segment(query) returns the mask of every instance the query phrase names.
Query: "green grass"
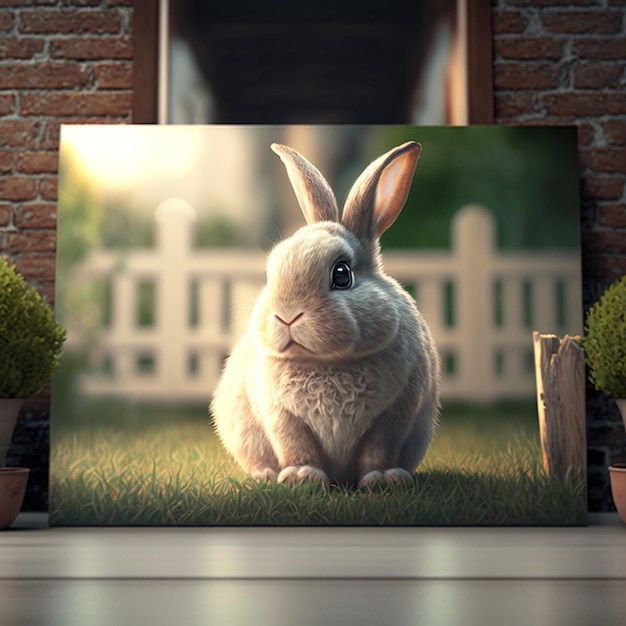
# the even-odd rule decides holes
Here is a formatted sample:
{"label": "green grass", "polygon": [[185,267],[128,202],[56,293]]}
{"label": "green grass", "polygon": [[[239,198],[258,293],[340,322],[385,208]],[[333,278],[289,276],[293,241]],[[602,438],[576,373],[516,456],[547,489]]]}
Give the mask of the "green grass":
{"label": "green grass", "polygon": [[352,491],[334,486],[329,492],[311,483],[292,487],[274,484],[261,484],[248,480],[221,448],[201,410],[177,411],[174,418],[166,409],[152,410],[110,407],[107,419],[89,410],[89,426],[64,426],[53,420],[50,498],[51,523],[63,525],[356,525],[469,525],[584,524],[586,520],[586,478],[573,474],[561,480],[549,479],[543,470],[534,409],[530,404],[484,408],[452,407],[445,409],[439,432],[415,476],[414,488]]}

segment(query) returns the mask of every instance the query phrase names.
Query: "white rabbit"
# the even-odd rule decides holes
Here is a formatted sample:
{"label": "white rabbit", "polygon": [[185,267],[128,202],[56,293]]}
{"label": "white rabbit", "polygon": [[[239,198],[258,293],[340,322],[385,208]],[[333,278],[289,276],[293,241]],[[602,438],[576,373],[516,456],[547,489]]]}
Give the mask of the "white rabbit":
{"label": "white rabbit", "polygon": [[410,295],[383,271],[378,238],[396,219],[406,201],[421,146],[409,141],[378,158],[361,174],[348,195],[341,221],[333,192],[321,173],[294,149],[274,143],[271,147],[283,161],[308,224],[272,249],[267,262],[267,282],[255,306],[249,328],[230,356],[211,404],[215,427],[226,449],[253,479],[293,483],[307,480],[363,487],[392,483],[412,484],[412,475],[425,454],[438,423],[440,370],[438,354],[429,330]]}

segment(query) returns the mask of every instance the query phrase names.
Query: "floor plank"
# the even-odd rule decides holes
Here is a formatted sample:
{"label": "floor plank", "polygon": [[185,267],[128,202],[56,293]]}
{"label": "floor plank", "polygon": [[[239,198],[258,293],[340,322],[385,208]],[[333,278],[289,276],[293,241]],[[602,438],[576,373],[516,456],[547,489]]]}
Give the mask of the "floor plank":
{"label": "floor plank", "polygon": [[14,626],[136,626],[146,624],[157,626],[253,625],[257,626],[380,625],[511,626],[623,626],[626,613],[626,598],[623,581],[543,580],[506,581],[494,580],[365,580],[185,580],[171,581],[135,580],[39,580],[35,581],[0,581],[0,614],[3,624]]}
{"label": "floor plank", "polygon": [[32,519],[23,521],[12,530],[0,533],[0,578],[9,577],[14,579],[51,578],[116,579],[123,578],[182,579],[259,578],[347,578],[474,579],[483,578],[626,579],[626,526],[615,516],[595,519],[589,527],[559,528],[180,528],[99,527],[95,528],[47,528],[36,525]]}

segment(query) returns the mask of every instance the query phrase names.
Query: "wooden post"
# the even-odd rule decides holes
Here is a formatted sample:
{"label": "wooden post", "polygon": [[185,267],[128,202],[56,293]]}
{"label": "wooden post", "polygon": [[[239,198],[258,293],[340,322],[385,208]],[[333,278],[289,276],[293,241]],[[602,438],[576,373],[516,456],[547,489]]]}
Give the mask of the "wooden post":
{"label": "wooden post", "polygon": [[490,317],[484,312],[485,304],[491,301],[495,246],[495,223],[490,212],[480,205],[466,205],[455,217],[453,223],[453,249],[457,265],[454,304],[455,317],[454,324],[462,339],[464,345],[458,356],[458,370],[473,398],[479,401],[488,402],[493,399],[498,390],[493,377],[484,374],[492,370],[493,348],[493,331]]}
{"label": "wooden post", "polygon": [[533,334],[539,422],[544,465],[546,471],[549,476],[564,476],[570,467],[577,472],[586,472],[585,368],[583,350],[578,342],[581,338],[566,336],[561,340],[556,335],[543,335],[535,331]]}

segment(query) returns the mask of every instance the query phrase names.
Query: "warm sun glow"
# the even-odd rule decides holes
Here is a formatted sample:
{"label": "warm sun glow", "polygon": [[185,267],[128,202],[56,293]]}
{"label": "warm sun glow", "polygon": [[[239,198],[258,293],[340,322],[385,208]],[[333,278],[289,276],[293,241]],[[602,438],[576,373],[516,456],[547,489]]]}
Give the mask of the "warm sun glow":
{"label": "warm sun glow", "polygon": [[150,132],[150,128],[137,126],[130,129],[124,126],[63,126],[61,134],[61,143],[75,157],[81,168],[90,178],[114,187],[123,189],[149,177],[161,176],[176,177],[185,173],[196,159],[200,148],[198,133],[191,127],[177,127],[174,132],[165,134]]}

